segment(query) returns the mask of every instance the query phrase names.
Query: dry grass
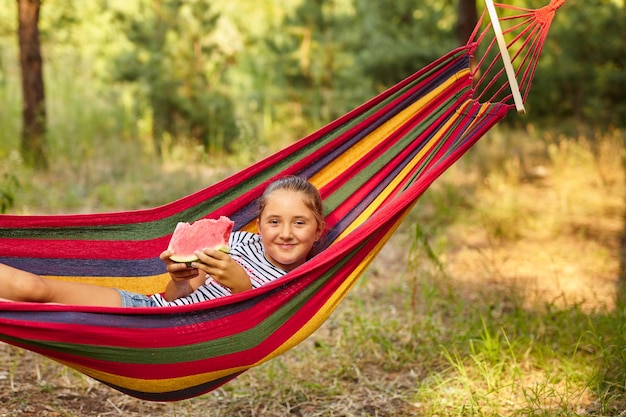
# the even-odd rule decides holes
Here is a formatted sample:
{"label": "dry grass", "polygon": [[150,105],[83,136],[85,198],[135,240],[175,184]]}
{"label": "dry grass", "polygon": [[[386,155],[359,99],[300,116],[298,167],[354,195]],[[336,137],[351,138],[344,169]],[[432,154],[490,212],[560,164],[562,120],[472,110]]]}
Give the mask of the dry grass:
{"label": "dry grass", "polygon": [[[449,230],[456,239],[450,240],[449,271],[458,281],[471,283],[476,280],[515,288],[523,293],[525,306],[532,307],[544,303],[563,307],[576,304],[588,310],[613,309],[615,305],[619,267],[619,238],[623,230],[625,178],[621,168],[623,153],[621,137],[617,135],[593,144],[584,138],[574,139],[558,138],[547,145],[547,160],[537,161],[534,165],[523,167],[519,157],[509,160],[505,171],[493,172],[484,179],[484,186],[477,190],[475,209],[466,222],[456,224]],[[540,173],[533,176],[528,171]]]}
{"label": "dry grass", "polygon": [[[518,415],[530,416],[619,415],[626,407],[624,380],[626,362],[620,349],[624,346],[624,311],[618,290],[620,236],[623,230],[624,186],[622,137],[616,133],[591,143],[584,139],[533,137],[535,133],[506,136],[505,132],[495,132],[429,190],[405,225],[386,246],[354,290],[331,317],[313,336],[291,351],[243,375],[212,393],[188,401],[166,404],[135,400],[37,355],[5,345],[0,345],[0,416],[269,416],[485,416]],[[486,170],[484,160],[494,164]]]}

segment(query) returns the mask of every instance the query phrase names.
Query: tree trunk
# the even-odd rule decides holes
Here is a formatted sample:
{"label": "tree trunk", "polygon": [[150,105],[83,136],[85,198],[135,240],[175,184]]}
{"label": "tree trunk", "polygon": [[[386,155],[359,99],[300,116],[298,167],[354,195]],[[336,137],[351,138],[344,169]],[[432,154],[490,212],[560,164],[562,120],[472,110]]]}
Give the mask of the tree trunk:
{"label": "tree trunk", "polygon": [[39,36],[38,24],[41,0],[18,0],[18,33],[20,53],[20,60],[22,79],[23,105],[23,122],[21,144],[21,152],[26,164],[40,170],[46,170],[48,166],[46,141],[45,137],[46,125],[46,113],[42,67],[42,60]]}
{"label": "tree trunk", "polygon": [[468,41],[478,21],[478,16],[476,4],[476,0],[458,0],[458,17],[456,30],[457,38],[459,45],[465,45]]}
{"label": "tree trunk", "polygon": [[[459,46],[466,45],[469,41],[475,27],[478,22],[478,14],[476,4],[476,0],[458,0],[458,18],[456,28],[457,39]],[[474,83],[478,81],[480,77],[480,69],[476,68],[477,63],[475,57],[471,57],[470,67],[473,74]]]}

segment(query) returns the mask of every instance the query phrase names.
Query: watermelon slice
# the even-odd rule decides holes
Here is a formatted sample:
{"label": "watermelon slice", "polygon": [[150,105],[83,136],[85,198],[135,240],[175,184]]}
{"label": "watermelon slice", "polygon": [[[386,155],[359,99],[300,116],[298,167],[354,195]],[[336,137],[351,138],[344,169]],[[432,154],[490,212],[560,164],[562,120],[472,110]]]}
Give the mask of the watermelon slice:
{"label": "watermelon slice", "polygon": [[180,222],[177,225],[169,242],[168,249],[175,254],[169,257],[175,262],[188,263],[199,260],[193,252],[207,248],[212,248],[228,252],[229,248],[229,238],[235,223],[227,217],[222,216],[218,219],[202,219],[192,223]]}

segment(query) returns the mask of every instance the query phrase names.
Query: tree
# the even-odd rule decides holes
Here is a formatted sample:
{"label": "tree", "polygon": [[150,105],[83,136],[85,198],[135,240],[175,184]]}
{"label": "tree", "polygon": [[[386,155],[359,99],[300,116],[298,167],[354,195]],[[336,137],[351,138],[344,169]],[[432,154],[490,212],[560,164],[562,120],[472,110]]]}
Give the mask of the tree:
{"label": "tree", "polygon": [[533,80],[533,92],[541,92],[541,94],[530,94],[527,103],[533,118],[549,124],[566,120],[576,122],[571,126],[603,130],[615,127],[622,128],[626,127],[626,37],[626,7],[611,0],[569,0],[566,4],[567,8],[560,10],[550,30],[537,71],[538,76]]}
{"label": "tree", "polygon": [[18,0],[18,31],[23,98],[23,122],[21,144],[22,156],[27,164],[37,169],[46,170],[48,165],[45,135],[46,131],[46,113],[43,74],[42,73],[42,60],[38,25],[41,6],[41,0]]}
{"label": "tree", "polygon": [[152,115],[152,134],[156,152],[161,157],[165,138],[170,137],[176,141],[190,138],[196,140],[206,149],[231,151],[233,141],[237,140],[238,134],[233,103],[226,88],[225,73],[234,60],[232,53],[221,47],[215,36],[220,15],[212,10],[210,3],[205,0],[152,0],[145,16],[118,15],[118,20],[132,47],[115,58],[114,78],[121,81],[137,83],[146,93]]}
{"label": "tree", "polygon": [[420,68],[432,62],[456,46],[455,25],[458,17],[450,0],[399,0],[392,2],[383,2],[376,0],[355,0],[356,17],[361,23],[361,43],[357,57],[359,63],[365,73],[373,77],[379,89],[387,87],[401,80]]}
{"label": "tree", "polygon": [[458,17],[456,31],[459,45],[465,45],[469,39],[478,21],[478,16],[476,4],[476,0],[458,0]]}
{"label": "tree", "polygon": [[[355,86],[350,78],[345,76],[348,67],[346,56],[346,35],[345,27],[350,23],[339,6],[338,2],[326,0],[311,0],[302,3],[292,14],[286,16],[281,29],[267,39],[267,44],[274,60],[272,66],[275,70],[274,81],[281,86],[283,91],[292,97],[288,107],[297,111],[295,117],[302,117],[317,126],[333,119],[344,113],[346,109],[337,101],[338,96],[345,104],[350,90]],[[303,128],[302,134],[311,127],[306,122],[299,125]],[[356,77],[353,70],[351,79]]]}

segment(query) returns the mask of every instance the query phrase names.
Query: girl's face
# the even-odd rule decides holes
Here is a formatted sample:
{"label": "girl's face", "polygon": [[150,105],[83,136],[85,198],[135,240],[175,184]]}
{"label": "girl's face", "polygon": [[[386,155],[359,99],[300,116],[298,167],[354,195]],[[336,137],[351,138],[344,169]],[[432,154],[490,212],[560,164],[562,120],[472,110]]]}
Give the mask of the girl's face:
{"label": "girl's face", "polygon": [[313,213],[304,203],[302,194],[299,192],[279,189],[269,195],[264,208],[257,221],[260,235],[269,261],[276,266],[286,271],[292,270],[305,262],[312,247],[321,235],[321,227],[318,223]]}

